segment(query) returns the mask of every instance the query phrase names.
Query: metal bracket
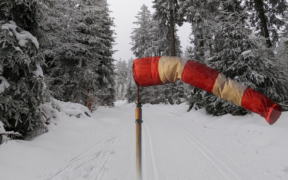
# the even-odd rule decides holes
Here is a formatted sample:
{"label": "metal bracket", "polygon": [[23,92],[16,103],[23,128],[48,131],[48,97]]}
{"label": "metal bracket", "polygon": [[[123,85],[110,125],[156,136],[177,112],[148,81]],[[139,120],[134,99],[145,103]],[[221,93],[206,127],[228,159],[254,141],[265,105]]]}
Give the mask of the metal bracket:
{"label": "metal bracket", "polygon": [[140,124],[144,121],[141,119],[137,119],[136,118],[135,123]]}
{"label": "metal bracket", "polygon": [[141,102],[136,102],[137,107],[136,105],[136,107],[141,108],[142,106]]}

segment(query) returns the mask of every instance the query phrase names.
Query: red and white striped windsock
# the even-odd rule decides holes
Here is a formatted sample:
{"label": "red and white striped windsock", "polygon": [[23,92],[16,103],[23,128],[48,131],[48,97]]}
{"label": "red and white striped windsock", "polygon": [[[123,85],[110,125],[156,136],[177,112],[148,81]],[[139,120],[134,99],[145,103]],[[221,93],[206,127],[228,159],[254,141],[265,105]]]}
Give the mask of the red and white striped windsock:
{"label": "red and white striped windsock", "polygon": [[265,118],[267,122],[271,125],[277,121],[281,114],[282,107],[274,102],[265,95],[248,87],[246,87],[226,77],[221,73],[205,65],[193,60],[188,60],[184,58],[161,56],[155,57],[147,57],[134,60],[133,71],[133,76],[136,84],[143,87],[147,86],[160,85],[170,83],[174,83],[180,79],[184,82],[209,92],[235,104],[256,113]]}

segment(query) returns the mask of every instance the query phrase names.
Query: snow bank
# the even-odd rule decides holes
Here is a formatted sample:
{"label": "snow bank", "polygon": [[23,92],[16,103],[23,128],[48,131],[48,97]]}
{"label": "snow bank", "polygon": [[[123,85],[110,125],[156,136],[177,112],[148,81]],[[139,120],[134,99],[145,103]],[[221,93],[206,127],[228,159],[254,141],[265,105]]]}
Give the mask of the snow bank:
{"label": "snow bank", "polygon": [[74,157],[84,152],[93,146],[93,142],[103,139],[107,128],[107,124],[97,121],[93,118],[86,115],[87,112],[89,112],[87,108],[79,104],[67,102],[63,102],[53,99],[50,102],[45,104],[40,107],[47,118],[51,118],[51,122],[48,126],[49,132],[41,135],[35,138],[31,141],[15,140],[5,140],[1,146],[0,144],[0,179],[13,180],[21,179],[22,180],[48,180],[42,176],[46,176],[48,174],[54,173],[55,169],[60,169],[65,167],[66,162],[72,161]]}
{"label": "snow bank", "polygon": [[77,103],[68,102],[64,102],[54,99],[52,101],[52,106],[58,110],[60,112],[64,113],[69,116],[74,116],[78,118],[83,118],[90,117],[89,110],[87,107]]}
{"label": "snow bank", "polygon": [[5,136],[10,135],[21,136],[21,134],[17,133],[16,133],[13,131],[6,131],[4,127],[4,125],[0,120],[0,137],[1,135],[0,140],[0,144],[1,144],[3,140],[2,139],[2,135],[3,135],[5,140],[3,141],[8,141],[9,139],[9,138]]}
{"label": "snow bank", "polygon": [[63,115],[71,117],[72,116],[79,118],[89,118],[92,116],[91,115],[88,108],[80,104],[68,102],[63,102],[52,98],[51,97],[50,102],[48,102],[39,106],[39,107],[43,113],[46,119],[46,124],[50,124],[51,122],[55,124],[57,119],[61,119],[61,118]]}

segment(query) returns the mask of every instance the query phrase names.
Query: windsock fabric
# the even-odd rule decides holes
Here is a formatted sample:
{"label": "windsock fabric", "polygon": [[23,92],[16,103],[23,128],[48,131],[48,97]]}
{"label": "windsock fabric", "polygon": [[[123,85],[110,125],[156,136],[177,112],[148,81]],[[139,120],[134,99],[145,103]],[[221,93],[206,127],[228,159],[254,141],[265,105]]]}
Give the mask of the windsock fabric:
{"label": "windsock fabric", "polygon": [[274,102],[265,95],[248,87],[246,87],[228,78],[223,74],[218,71],[196,61],[178,57],[157,56],[155,57],[147,57],[134,60],[133,71],[134,82],[139,86],[144,86],[142,87],[174,83],[180,79],[184,82],[209,92],[235,104],[256,113],[265,118],[267,122],[271,125],[275,123],[281,114],[282,107]]}

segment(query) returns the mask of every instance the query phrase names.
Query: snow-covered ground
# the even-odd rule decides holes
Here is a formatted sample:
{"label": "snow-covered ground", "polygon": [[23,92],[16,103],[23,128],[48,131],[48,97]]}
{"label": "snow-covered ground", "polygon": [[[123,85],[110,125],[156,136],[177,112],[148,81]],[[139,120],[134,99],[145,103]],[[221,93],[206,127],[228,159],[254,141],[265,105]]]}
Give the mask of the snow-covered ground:
{"label": "snow-covered ground", "polygon": [[[145,180],[189,180],[193,179],[202,180],[210,179],[253,180],[261,180],[288,179],[288,112],[283,113],[278,122],[271,126],[266,123],[265,119],[256,114],[249,115],[244,117],[236,117],[229,115],[218,117],[207,116],[203,110],[187,112],[187,105],[143,105],[143,175]],[[0,179],[7,180],[108,180],[135,180],[135,104],[128,104],[124,102],[118,102],[115,107],[110,108],[100,107],[89,118],[83,111],[87,110],[84,106],[67,103],[61,103],[61,112],[53,112],[55,118],[49,126],[49,132],[29,141],[12,140],[4,142],[0,147]]]}

